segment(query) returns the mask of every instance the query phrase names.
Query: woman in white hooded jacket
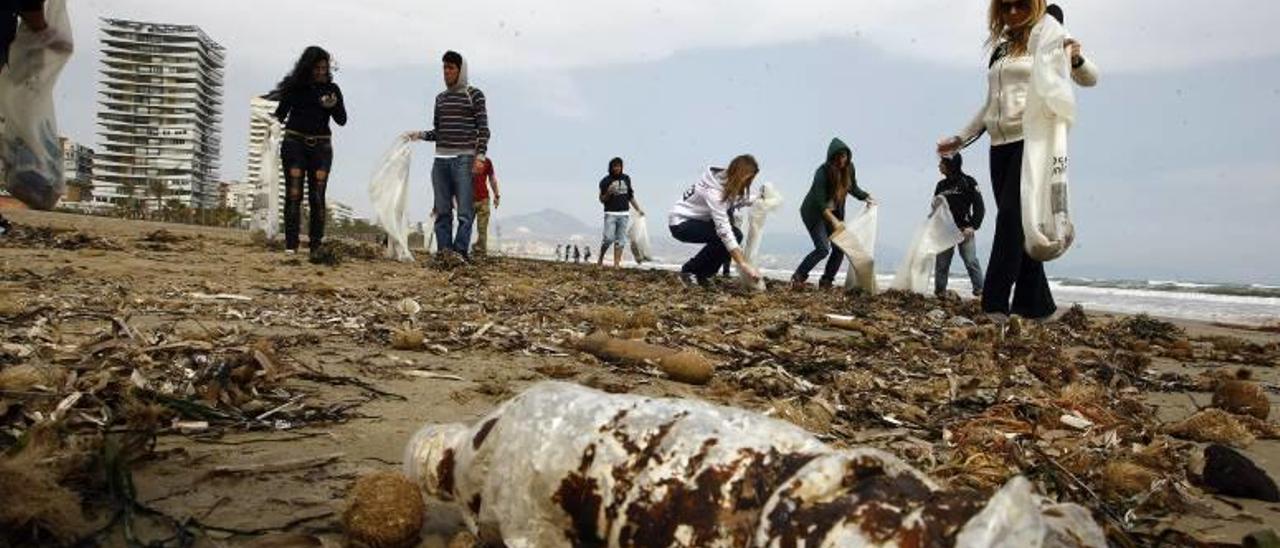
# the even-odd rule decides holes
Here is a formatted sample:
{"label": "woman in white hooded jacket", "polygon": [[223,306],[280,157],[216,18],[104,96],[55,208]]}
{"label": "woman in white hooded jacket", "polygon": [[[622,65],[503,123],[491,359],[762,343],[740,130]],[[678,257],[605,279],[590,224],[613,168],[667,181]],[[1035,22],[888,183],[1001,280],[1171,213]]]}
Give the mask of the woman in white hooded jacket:
{"label": "woman in white hooded jacket", "polygon": [[759,169],[756,160],[750,155],[741,155],[734,159],[727,168],[709,167],[698,182],[688,189],[669,213],[669,228],[674,239],[686,243],[705,244],[701,251],[682,266],[680,279],[687,285],[707,285],[723,264],[731,258],[745,275],[754,280],[760,279],[760,272],[747,261],[740,245],[743,235],[733,224],[729,211],[750,206],[749,190]]}
{"label": "woman in white hooded jacket", "polygon": [[[1062,11],[1056,5],[1046,6],[1046,0],[991,0],[988,15],[990,35],[988,43],[994,50],[989,65],[987,101],[972,121],[961,132],[938,143],[938,153],[946,157],[976,141],[985,130],[991,138],[990,167],[994,195],[998,210],[994,239],[982,296],[983,310],[988,313],[1015,314],[1029,318],[1044,318],[1053,314],[1056,309],[1042,262],[1029,257],[1025,252],[1021,202],[1021,178],[1023,158],[1023,115],[1031,83],[1033,63],[1029,43],[1033,29],[1048,15],[1063,21]],[[1078,42],[1068,39],[1065,44],[1071,59],[1071,78],[1078,85],[1088,87],[1096,86],[1098,75],[1096,67],[1085,57]]]}

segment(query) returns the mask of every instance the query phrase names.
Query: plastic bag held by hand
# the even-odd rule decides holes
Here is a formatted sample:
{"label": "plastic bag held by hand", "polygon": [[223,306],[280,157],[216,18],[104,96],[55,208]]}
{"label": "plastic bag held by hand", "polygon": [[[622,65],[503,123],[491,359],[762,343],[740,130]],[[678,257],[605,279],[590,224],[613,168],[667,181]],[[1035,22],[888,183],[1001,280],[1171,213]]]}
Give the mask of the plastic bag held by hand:
{"label": "plastic bag held by hand", "polygon": [[369,184],[369,193],[378,224],[388,235],[387,257],[402,261],[413,261],[413,256],[408,247],[409,225],[405,214],[408,198],[411,161],[411,140],[404,135],[396,139],[380,163]]}
{"label": "plastic bag held by hand", "polygon": [[258,172],[259,187],[254,202],[255,210],[251,220],[251,229],[262,230],[267,240],[274,240],[278,234],[280,226],[279,214],[280,210],[281,159],[280,152],[283,135],[283,129],[279,120],[265,112],[255,112],[254,116],[267,123],[267,133],[260,150]]}
{"label": "plastic bag held by hand", "polygon": [[[458,506],[469,528],[483,540],[513,547],[606,546],[849,546],[949,545],[986,503],[968,493],[949,492],[896,457],[876,449],[833,450],[796,425],[741,410],[696,401],[607,394],[568,383],[546,382],[534,385],[471,427],[458,424],[430,425],[420,430],[406,447],[404,471],[429,497]],[[1098,526],[1090,521],[1063,535],[1089,539]],[[1003,517],[992,517],[999,528]]]}
{"label": "plastic bag held by hand", "polygon": [[878,290],[874,264],[874,251],[878,228],[878,205],[869,205],[858,217],[846,225],[844,230],[831,236],[830,241],[842,250],[850,258],[845,283],[845,289],[859,288],[872,295]]}
{"label": "plastic bag held by hand", "polygon": [[933,199],[933,212],[916,233],[892,284],[893,289],[928,294],[931,290],[930,280],[933,273],[937,254],[961,243],[964,239],[963,233],[957,226],[944,198],[938,196]]}
{"label": "plastic bag held by hand", "polygon": [[1021,171],[1021,201],[1025,250],[1029,256],[1040,261],[1050,261],[1063,255],[1074,241],[1074,228],[1069,216],[1068,173],[1069,158],[1067,150],[1069,131],[1075,119],[1076,107],[1070,72],[1070,59],[1064,48],[1066,32],[1056,19],[1047,16],[1033,29],[1030,39],[1033,62],[1031,84],[1027,97],[1024,115],[1024,152]]}
{"label": "plastic bag held by hand", "polygon": [[[49,0],[44,7],[49,28],[39,33],[32,31],[24,25],[20,27],[10,48],[8,65],[0,74],[0,171],[4,175],[4,184],[7,191],[32,209],[48,210],[56,206],[66,189],[53,97],[54,87],[63,68],[70,57],[72,40],[65,0]],[[53,38],[59,47],[51,48]]]}
{"label": "plastic bag held by hand", "polygon": [[629,211],[630,219],[630,223],[628,229],[628,236],[632,253],[637,263],[649,262],[653,261],[653,256],[651,250],[647,227],[646,217],[633,209]]}
{"label": "plastic bag held by hand", "polygon": [[771,182],[762,183],[760,194],[752,201],[744,247],[744,255],[748,262],[754,261],[759,252],[762,241],[764,226],[769,214],[781,207],[783,203],[783,197]]}

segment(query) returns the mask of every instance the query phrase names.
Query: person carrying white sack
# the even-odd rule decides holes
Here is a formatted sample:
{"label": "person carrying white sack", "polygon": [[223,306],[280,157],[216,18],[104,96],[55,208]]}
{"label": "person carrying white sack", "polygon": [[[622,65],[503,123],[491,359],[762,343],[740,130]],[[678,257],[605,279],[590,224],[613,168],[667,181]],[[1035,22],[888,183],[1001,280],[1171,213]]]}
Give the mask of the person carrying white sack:
{"label": "person carrying white sack", "polygon": [[831,288],[844,258],[844,252],[830,243],[831,236],[844,230],[845,204],[848,195],[872,205],[876,204],[876,200],[859,186],[850,148],[840,138],[833,138],[828,147],[826,159],[815,171],[812,184],[801,205],[800,210],[803,223],[812,240],[814,248],[801,262],[791,279],[793,289],[805,288],[810,271],[823,259],[828,260],[819,282],[819,288]]}
{"label": "person carrying white sack", "polygon": [[[644,212],[636,200],[634,188],[630,177],[624,171],[624,163],[622,158],[616,157],[611,159],[608,165],[608,173],[598,182],[599,200],[604,209],[602,241],[598,258],[598,266],[602,266],[607,255],[609,248],[613,247],[613,268],[620,268],[624,249],[629,245],[629,232],[632,208],[643,218]],[[641,262],[641,257],[637,257],[637,263]]]}
{"label": "person carrying white sack", "polygon": [[[69,54],[74,50],[73,40],[66,30],[54,26],[46,19],[45,8],[45,0],[0,0],[0,73],[4,72],[9,65],[11,48],[20,31],[19,20],[22,24],[21,31],[28,34],[28,43],[64,54]],[[12,229],[10,223],[0,215],[0,236]],[[40,205],[27,204],[33,208]],[[16,196],[22,198],[21,193]]]}
{"label": "person carrying white sack", "polygon": [[941,252],[936,258],[935,287],[935,296],[941,298],[945,296],[949,279],[950,268],[955,251],[959,250],[963,262],[970,279],[973,297],[981,297],[984,280],[983,272],[977,255],[976,232],[981,226],[985,215],[984,203],[976,181],[970,176],[963,172],[963,157],[958,153],[940,159],[939,170],[945,178],[936,184],[934,196],[945,197],[957,227],[963,232],[965,240],[959,245]]}
{"label": "person carrying white sack", "polygon": [[[984,131],[991,135],[990,170],[997,211],[995,233],[982,296],[983,310],[988,313],[1014,314],[1033,319],[1047,318],[1057,311],[1042,262],[1029,257],[1025,251],[1021,193],[1024,144],[1023,115],[1031,88],[1033,61],[1030,39],[1037,25],[1061,23],[1062,11],[1056,6],[1046,6],[1045,0],[991,0],[988,15],[989,36],[988,45],[994,49],[989,64],[987,101],[972,122],[955,136],[944,139],[937,144],[937,152],[944,156],[957,152],[977,140]],[[1097,84],[1098,70],[1084,55],[1081,44],[1073,39],[1067,39],[1064,45],[1070,56],[1072,81],[1081,86],[1091,87]],[[1046,14],[1051,14],[1055,20],[1046,20]]]}

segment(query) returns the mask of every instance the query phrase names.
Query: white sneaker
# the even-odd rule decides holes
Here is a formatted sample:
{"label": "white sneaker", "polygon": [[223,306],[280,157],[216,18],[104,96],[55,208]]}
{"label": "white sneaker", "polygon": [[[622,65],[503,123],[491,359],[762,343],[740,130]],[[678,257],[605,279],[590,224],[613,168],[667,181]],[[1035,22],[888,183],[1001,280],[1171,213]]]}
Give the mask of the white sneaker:
{"label": "white sneaker", "polygon": [[287,249],[286,251],[285,249],[285,254],[289,255],[293,255],[296,254],[297,251],[293,249]]}

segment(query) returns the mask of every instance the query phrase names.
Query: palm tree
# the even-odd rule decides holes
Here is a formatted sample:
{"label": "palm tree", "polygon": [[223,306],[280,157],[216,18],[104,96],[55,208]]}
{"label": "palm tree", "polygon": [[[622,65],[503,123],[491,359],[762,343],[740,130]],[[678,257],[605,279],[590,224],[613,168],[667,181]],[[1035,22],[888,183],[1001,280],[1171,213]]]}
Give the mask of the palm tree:
{"label": "palm tree", "polygon": [[152,180],[149,184],[148,190],[150,195],[155,197],[155,209],[157,213],[161,210],[163,198],[168,194],[168,188],[164,181],[160,180]]}
{"label": "palm tree", "polygon": [[119,184],[118,192],[124,196],[119,205],[124,206],[120,209],[125,213],[125,217],[136,208],[133,207],[136,200],[135,195],[137,187],[136,183],[131,180],[127,180]]}
{"label": "palm tree", "polygon": [[182,201],[176,198],[171,198],[165,202],[164,207],[165,220],[170,222],[189,223],[190,210]]}

